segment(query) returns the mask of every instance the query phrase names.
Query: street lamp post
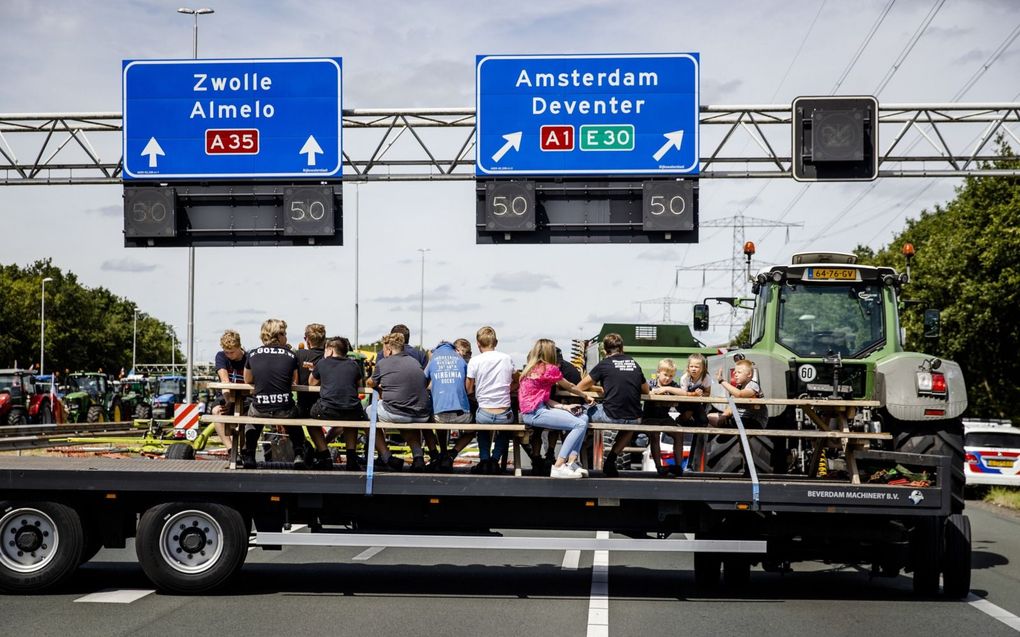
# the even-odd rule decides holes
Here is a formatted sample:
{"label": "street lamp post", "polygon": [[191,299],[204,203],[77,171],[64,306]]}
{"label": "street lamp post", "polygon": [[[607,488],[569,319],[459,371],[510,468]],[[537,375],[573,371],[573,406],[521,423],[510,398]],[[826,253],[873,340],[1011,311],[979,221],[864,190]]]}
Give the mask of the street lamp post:
{"label": "street lamp post", "polygon": [[39,375],[44,375],[45,328],[45,284],[54,280],[50,277],[46,277],[42,279],[41,286],[41,323],[40,348]]}
{"label": "street lamp post", "polygon": [[131,374],[135,374],[136,362],[137,340],[137,320],[138,312],[137,307],[134,308],[133,325],[133,335],[132,358]]}
{"label": "street lamp post", "polygon": [[[186,390],[186,401],[190,404],[193,393],[194,329],[194,298],[195,262],[195,249],[192,244],[189,249],[188,298],[187,357]],[[215,13],[213,9],[209,8],[194,9],[190,8],[178,8],[178,13],[194,16],[193,39],[193,58],[198,59],[198,16]]]}
{"label": "street lamp post", "polygon": [[423,343],[424,331],[424,291],[425,269],[425,253],[432,251],[429,249],[418,249],[417,251],[421,253],[421,280],[420,313],[419,338],[419,348],[424,351]]}

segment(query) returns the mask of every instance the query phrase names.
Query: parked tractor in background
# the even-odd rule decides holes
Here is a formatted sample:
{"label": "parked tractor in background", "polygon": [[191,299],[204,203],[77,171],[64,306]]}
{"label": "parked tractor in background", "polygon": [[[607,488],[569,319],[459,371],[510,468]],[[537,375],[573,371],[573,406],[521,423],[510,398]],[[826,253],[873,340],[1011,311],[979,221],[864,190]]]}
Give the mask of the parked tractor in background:
{"label": "parked tractor in background", "polygon": [[132,418],[142,419],[151,417],[152,409],[150,404],[151,396],[150,386],[147,379],[141,376],[129,376],[116,382],[121,402],[121,407],[123,414]]}
{"label": "parked tractor in background", "polygon": [[[765,398],[814,398],[870,400],[879,402],[879,407],[858,409],[852,415],[850,430],[891,433],[893,451],[951,457],[952,512],[963,511],[964,461],[962,415],[968,404],[963,372],[957,363],[926,354],[904,351],[905,334],[899,323],[902,288],[909,282],[909,262],[914,248],[906,244],[907,272],[901,274],[892,268],[861,265],[854,254],[819,252],[794,254],[790,264],[763,269],[753,279],[753,299],[711,299],[753,310],[748,341],[739,348],[709,359],[710,375],[729,374],[741,356],[753,362]],[[786,445],[787,438],[755,436],[750,441],[758,473],[810,473],[816,470],[807,459],[814,451],[797,442]],[[711,472],[737,472],[745,469],[738,436],[711,436],[698,456],[696,469]],[[768,429],[814,429],[819,426],[793,405],[768,405]],[[938,310],[925,310],[925,337],[938,337],[939,328]],[[709,310],[706,303],[694,307],[694,329],[708,330]],[[842,467],[839,448],[824,450],[829,472]],[[754,245],[744,245],[749,267]],[[825,426],[828,413],[822,408],[820,423]]]}
{"label": "parked tractor in background", "polygon": [[64,398],[68,413],[68,421],[77,423],[118,422],[123,420],[120,395],[115,391],[114,385],[105,374],[93,372],[77,372],[68,376],[66,385],[67,391]]}
{"label": "parked tractor in background", "polygon": [[[148,417],[159,419],[172,420],[176,404],[188,402],[185,398],[186,390],[186,377],[177,375],[160,376],[151,397],[151,413]],[[208,382],[214,381],[214,377],[197,376],[193,378],[195,385],[190,402],[198,403],[203,413],[208,406],[211,394],[207,388]],[[141,415],[135,418],[143,418]]]}
{"label": "parked tractor in background", "polygon": [[50,424],[62,421],[63,409],[58,399],[50,394],[48,384],[41,382],[29,371],[18,369],[0,369],[0,424],[15,426],[27,424]]}

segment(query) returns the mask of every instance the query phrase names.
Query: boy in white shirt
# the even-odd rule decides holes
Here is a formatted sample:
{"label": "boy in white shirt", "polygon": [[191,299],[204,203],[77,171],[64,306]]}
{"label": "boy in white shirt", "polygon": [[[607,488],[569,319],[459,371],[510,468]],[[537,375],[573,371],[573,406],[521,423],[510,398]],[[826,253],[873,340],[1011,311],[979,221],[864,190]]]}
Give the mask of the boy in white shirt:
{"label": "boy in white shirt", "polygon": [[[475,421],[479,424],[511,424],[515,418],[511,406],[511,389],[518,379],[510,356],[495,350],[498,341],[493,327],[485,326],[476,331],[476,340],[480,354],[472,356],[467,365],[466,387],[469,394],[474,394],[478,404]],[[479,431],[477,435],[479,443],[479,463],[472,472],[485,474],[498,473],[500,459],[508,454],[509,438],[507,432],[498,432],[496,438],[495,453],[491,450],[492,436],[490,431]],[[466,431],[457,442],[454,452],[458,452],[471,441],[472,434]]]}

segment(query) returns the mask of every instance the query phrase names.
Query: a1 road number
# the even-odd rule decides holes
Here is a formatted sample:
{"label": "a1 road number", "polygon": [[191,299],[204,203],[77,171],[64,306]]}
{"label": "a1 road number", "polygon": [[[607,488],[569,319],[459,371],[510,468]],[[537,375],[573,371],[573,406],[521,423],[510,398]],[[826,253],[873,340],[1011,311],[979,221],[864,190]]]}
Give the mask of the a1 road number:
{"label": "a1 road number", "polygon": [[208,129],[205,134],[206,153],[210,155],[227,154],[247,155],[258,154],[259,150],[259,129]]}

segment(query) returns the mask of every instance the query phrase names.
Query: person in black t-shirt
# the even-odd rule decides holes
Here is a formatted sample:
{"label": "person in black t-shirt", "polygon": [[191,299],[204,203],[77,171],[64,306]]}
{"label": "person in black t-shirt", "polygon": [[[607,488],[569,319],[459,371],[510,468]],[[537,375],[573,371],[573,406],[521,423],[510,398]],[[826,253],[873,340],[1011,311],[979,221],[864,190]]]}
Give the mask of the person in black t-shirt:
{"label": "person in black t-shirt", "polygon": [[[332,337],[326,342],[325,356],[316,363],[310,379],[310,385],[321,385],[319,398],[311,409],[311,416],[317,419],[358,421],[367,421],[368,419],[361,402],[359,391],[363,380],[361,367],[357,361],[347,357],[351,347],[348,339],[341,337]],[[363,465],[357,453],[357,427],[343,427],[342,432],[346,452],[346,470],[351,471],[363,471]],[[381,430],[377,430],[376,448],[385,451],[387,447],[384,434]],[[328,434],[328,439],[333,439],[339,431],[335,429]]]}
{"label": "person in black t-shirt", "polygon": [[[298,361],[290,349],[286,347],[286,322],[276,319],[269,319],[262,323],[260,336],[263,345],[248,352],[244,375],[245,381],[254,385],[253,401],[248,413],[252,417],[289,418],[294,417],[295,407],[291,392],[298,376]],[[262,429],[262,425],[246,425],[242,460],[244,468],[256,468],[255,451]]]}
{"label": "person in black t-shirt", "polygon": [[[241,346],[240,335],[234,330],[225,330],[220,339],[221,351],[215,355],[215,368],[219,382],[228,383],[244,383],[244,370],[247,360],[247,354]],[[212,415],[229,414],[234,411],[234,393],[225,389],[220,395],[212,410]],[[228,453],[232,448],[232,434],[234,426],[220,423],[213,423],[217,434]]]}
{"label": "person in black t-shirt", "polygon": [[[601,385],[604,395],[603,402],[591,409],[589,414],[590,422],[618,424],[639,424],[642,413],[641,395],[649,393],[649,388],[639,364],[631,357],[624,353],[622,337],[614,332],[604,336],[603,345],[606,356],[577,385],[579,390],[586,391],[597,383]],[[605,477],[618,477],[616,463],[618,456],[633,438],[634,431],[618,431],[611,450],[606,456],[603,467]]]}
{"label": "person in black t-shirt", "polygon": [[[325,328],[322,324],[314,323],[306,326],[304,333],[305,348],[299,348],[293,352],[299,363],[298,374],[298,385],[310,385],[309,380],[316,363],[325,356]],[[301,418],[308,418],[311,407],[316,403],[316,397],[314,393],[306,392],[298,392],[297,397],[298,410]]]}
{"label": "person in black t-shirt", "polygon": [[[304,347],[299,346],[296,350],[292,350],[299,363],[298,372],[298,385],[308,385],[311,372],[316,362],[324,356],[325,328],[322,324],[313,323],[306,326],[304,333]],[[295,450],[295,463],[299,462],[296,456],[301,455],[306,465],[310,466],[312,450],[301,428],[294,427],[288,430]],[[299,418],[309,418],[310,410],[316,401],[316,394],[300,390],[297,394],[297,412]]]}

